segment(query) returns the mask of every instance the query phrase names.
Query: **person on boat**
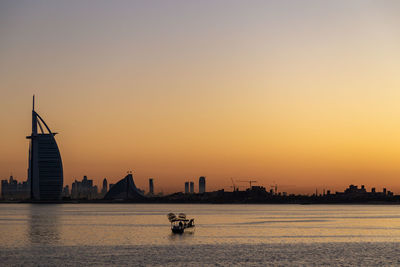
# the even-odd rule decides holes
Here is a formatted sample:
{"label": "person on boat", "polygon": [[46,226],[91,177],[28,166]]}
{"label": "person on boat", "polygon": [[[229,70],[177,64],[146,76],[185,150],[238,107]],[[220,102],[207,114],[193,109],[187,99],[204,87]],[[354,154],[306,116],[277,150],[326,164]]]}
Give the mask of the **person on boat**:
{"label": "person on boat", "polygon": [[181,221],[179,223],[179,227],[182,228],[183,228],[183,225]]}

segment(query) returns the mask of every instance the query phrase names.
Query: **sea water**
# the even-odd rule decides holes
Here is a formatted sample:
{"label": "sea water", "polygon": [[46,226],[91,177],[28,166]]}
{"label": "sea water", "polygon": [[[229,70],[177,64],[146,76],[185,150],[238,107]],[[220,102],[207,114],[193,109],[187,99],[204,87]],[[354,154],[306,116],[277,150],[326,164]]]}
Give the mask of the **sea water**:
{"label": "sea water", "polygon": [[[394,205],[256,205],[172,204],[0,204],[0,266],[159,266],[206,266],[260,266],[271,265],[282,266],[361,265],[365,266],[400,265],[400,206]],[[170,225],[166,216],[169,212],[186,213],[189,218],[195,218],[195,230],[181,235],[171,234]]]}

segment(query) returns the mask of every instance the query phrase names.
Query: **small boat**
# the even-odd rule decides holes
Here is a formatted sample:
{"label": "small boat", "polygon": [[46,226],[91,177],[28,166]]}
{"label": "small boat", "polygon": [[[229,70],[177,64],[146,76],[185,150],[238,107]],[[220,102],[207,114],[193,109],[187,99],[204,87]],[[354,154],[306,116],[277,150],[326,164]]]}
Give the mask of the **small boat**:
{"label": "small boat", "polygon": [[194,219],[187,219],[185,214],[183,213],[179,213],[177,217],[174,213],[169,213],[167,216],[171,224],[171,229],[172,233],[176,234],[180,234],[184,233],[185,228],[186,229],[195,227],[194,223]]}

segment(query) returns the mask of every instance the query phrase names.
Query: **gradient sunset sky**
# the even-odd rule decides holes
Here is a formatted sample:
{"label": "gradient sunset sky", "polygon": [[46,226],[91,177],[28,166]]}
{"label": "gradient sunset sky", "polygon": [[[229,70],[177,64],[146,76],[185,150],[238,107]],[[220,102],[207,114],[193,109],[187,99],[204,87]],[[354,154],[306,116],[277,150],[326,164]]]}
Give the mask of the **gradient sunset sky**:
{"label": "gradient sunset sky", "polygon": [[268,188],[275,181],[280,191],[312,193],[317,189],[342,190],[351,183],[381,190],[384,185],[400,194],[400,1],[337,0],[331,1],[69,1],[3,1],[0,5],[0,115],[1,122],[0,155],[0,179],[6,179],[11,173],[19,180],[26,179],[28,164],[28,141],[24,138],[31,133],[31,103],[33,94],[37,95],[37,111],[55,133],[63,160],[65,185],[86,175],[98,185],[105,176],[112,183],[125,176],[127,170],[135,170],[135,184],[148,191],[147,178],[154,177],[156,191],[172,192],[182,191],[185,180],[198,182],[198,176],[207,175],[207,190],[223,188],[230,190],[230,178],[237,180],[253,179]]}

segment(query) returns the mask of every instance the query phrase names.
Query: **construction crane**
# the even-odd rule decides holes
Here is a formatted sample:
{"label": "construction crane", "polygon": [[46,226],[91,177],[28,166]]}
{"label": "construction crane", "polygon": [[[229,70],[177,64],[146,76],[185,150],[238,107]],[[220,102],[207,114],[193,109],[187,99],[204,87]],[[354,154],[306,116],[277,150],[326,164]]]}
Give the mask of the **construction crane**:
{"label": "construction crane", "polygon": [[236,190],[236,186],[232,177],[231,178],[232,185],[231,188],[233,187],[233,191],[235,192]]}
{"label": "construction crane", "polygon": [[237,181],[240,182],[245,182],[249,183],[250,189],[252,188],[252,183],[257,183],[257,181],[253,180],[247,180],[245,181]]}

